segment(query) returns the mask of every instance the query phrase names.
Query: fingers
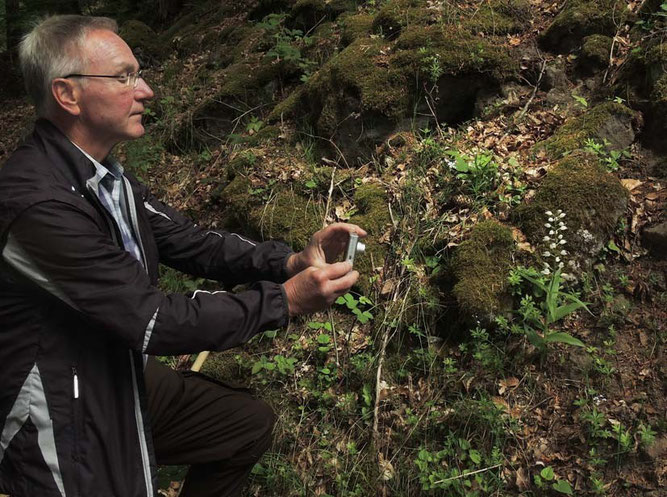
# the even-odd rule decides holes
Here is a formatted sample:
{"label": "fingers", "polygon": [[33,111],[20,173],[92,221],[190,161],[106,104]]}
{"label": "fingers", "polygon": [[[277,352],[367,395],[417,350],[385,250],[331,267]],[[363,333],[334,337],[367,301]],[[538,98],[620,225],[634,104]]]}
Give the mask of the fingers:
{"label": "fingers", "polygon": [[329,234],[339,235],[342,234],[346,235],[354,232],[363,238],[367,236],[367,232],[357,225],[349,223],[333,223],[322,230],[325,231]]}
{"label": "fingers", "polygon": [[335,280],[344,276],[352,271],[352,263],[348,261],[344,261],[331,264],[322,269],[322,275],[325,279],[330,280]]}
{"label": "fingers", "polygon": [[335,280],[330,280],[330,289],[336,298],[337,297],[346,293],[355,284],[359,277],[358,271],[354,270],[339,278]]}

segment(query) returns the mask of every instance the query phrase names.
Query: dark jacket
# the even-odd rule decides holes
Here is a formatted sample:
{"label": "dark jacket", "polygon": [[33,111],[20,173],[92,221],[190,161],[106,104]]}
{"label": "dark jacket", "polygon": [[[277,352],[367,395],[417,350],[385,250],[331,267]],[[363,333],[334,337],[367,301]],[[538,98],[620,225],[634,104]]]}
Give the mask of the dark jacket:
{"label": "dark jacket", "polygon": [[[143,380],[144,354],[163,355],[225,349],[245,342],[258,332],[287,324],[287,301],[281,283],[286,279],[285,265],[291,249],[277,242],[255,243],[234,234],[201,229],[174,210],[155,199],[145,187],[128,174],[125,183],[127,211],[144,260],[143,265],[123,249],[118,226],[99,201],[88,181],[96,173],[93,164],[50,122],[39,119],[33,133],[0,170],[0,429],[0,492],[16,497],[144,497],[156,495],[156,474]],[[238,294],[197,292],[190,298],[180,294],[165,294],[157,288],[159,262],[193,275],[219,280],[227,285],[256,281],[249,290]]]}

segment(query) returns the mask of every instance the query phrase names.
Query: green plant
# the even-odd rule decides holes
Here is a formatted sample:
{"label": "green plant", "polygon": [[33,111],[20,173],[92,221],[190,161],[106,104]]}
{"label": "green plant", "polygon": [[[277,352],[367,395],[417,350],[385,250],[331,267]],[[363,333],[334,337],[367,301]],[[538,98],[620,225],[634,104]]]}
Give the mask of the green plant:
{"label": "green plant", "polygon": [[372,301],[365,296],[361,296],[357,299],[351,294],[346,292],[346,294],[337,298],[335,302],[337,304],[346,306],[356,317],[361,324],[364,324],[373,319],[373,316],[371,312],[365,308],[372,305]]}
{"label": "green plant", "polygon": [[456,177],[461,180],[467,191],[477,199],[481,198],[487,193],[497,187],[498,175],[499,167],[492,153],[490,152],[481,151],[469,156],[454,150],[446,150],[444,153],[450,156],[452,160],[447,162],[451,169],[456,172]]}
{"label": "green plant", "polygon": [[632,156],[628,150],[617,151],[619,150],[608,150],[609,146],[611,145],[609,141],[605,139],[602,144],[590,138],[585,141],[585,149],[597,156],[601,164],[610,172],[617,171],[620,166],[620,161],[625,158],[629,158]]}
{"label": "green plant", "polygon": [[588,103],[587,101],[584,97],[578,96],[573,94],[572,96],[573,98],[581,107],[586,108],[588,107]]}
{"label": "green plant", "polygon": [[290,29],[284,24],[288,14],[280,13],[272,13],[265,17],[258,25],[272,35],[274,39],[274,46],[266,52],[266,56],[274,58],[277,62],[284,61],[292,63],[301,69],[302,73],[301,80],[305,83],[309,78],[317,64],[317,62],[302,56],[301,48],[309,46],[313,43],[313,38],[306,35],[300,29]]}
{"label": "green plant", "polygon": [[535,296],[525,295],[521,299],[518,313],[522,320],[524,331],[529,341],[542,353],[546,352],[548,344],[557,342],[575,346],[583,347],[584,343],[567,333],[552,330],[553,325],[560,320],[582,308],[587,309],[587,304],[580,301],[573,293],[565,292],[561,289],[561,269],[559,268],[547,279],[534,269],[520,267],[515,269],[511,283],[517,283],[517,274],[521,280],[526,280],[532,284]]}
{"label": "green plant", "polygon": [[637,430],[640,438],[640,444],[642,448],[646,449],[654,444],[657,433],[652,429],[650,425],[645,425],[644,423],[640,423]]}

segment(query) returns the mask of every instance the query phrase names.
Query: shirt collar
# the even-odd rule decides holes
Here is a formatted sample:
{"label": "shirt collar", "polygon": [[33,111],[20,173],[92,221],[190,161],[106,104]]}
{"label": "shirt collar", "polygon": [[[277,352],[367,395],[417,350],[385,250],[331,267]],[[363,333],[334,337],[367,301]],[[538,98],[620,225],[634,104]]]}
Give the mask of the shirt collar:
{"label": "shirt collar", "polygon": [[92,179],[96,179],[95,183],[97,183],[109,173],[116,180],[120,180],[124,172],[123,168],[114,158],[110,156],[105,159],[105,165],[99,162],[74,142],[72,142],[93,164],[96,170],[96,174]]}

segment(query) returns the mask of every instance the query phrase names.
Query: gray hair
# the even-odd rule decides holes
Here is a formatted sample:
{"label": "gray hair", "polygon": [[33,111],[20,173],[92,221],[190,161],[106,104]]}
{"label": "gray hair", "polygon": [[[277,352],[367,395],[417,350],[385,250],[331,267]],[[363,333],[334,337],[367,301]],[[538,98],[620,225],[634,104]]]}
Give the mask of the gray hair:
{"label": "gray hair", "polygon": [[38,116],[46,117],[56,104],[50,89],[53,79],[71,74],[84,72],[88,61],[83,58],[83,47],[86,35],[92,30],[101,29],[118,33],[118,27],[115,20],[104,17],[91,17],[75,15],[59,15],[45,18],[36,24],[34,28],[24,36],[19,46],[19,60],[27,92],[35,104]]}

